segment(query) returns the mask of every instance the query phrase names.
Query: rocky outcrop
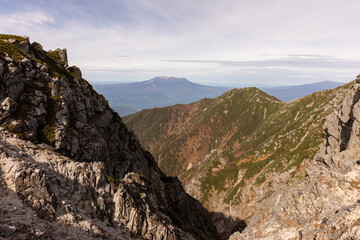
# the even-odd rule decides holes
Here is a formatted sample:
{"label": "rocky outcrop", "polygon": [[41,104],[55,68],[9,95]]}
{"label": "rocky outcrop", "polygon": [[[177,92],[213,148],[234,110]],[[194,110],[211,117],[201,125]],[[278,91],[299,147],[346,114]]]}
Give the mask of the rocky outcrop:
{"label": "rocky outcrop", "polygon": [[351,135],[359,135],[359,131],[360,111],[356,111],[360,106],[359,100],[360,96],[359,92],[360,88],[358,81],[360,80],[356,80],[355,84],[351,86],[352,91],[351,91],[346,95],[342,104],[338,110],[329,115],[326,119],[326,123],[324,127],[324,132],[323,143],[319,152],[319,154],[335,154],[346,149],[350,149],[358,146],[357,138]]}
{"label": "rocky outcrop", "polygon": [[[124,234],[124,239],[137,236],[146,239],[218,239],[218,234],[208,214],[196,200],[187,195],[177,179],[167,177],[161,172],[150,154],[142,149],[135,135],[127,129],[118,115],[110,109],[105,98],[94,91],[89,83],[81,77],[81,71],[75,67],[68,67],[66,50],[44,51],[39,43],[30,44],[28,38],[0,35],[0,44],[4,44],[9,50],[0,54],[0,94],[0,129],[1,169],[5,188],[8,192],[13,192],[27,211],[34,211],[39,219],[39,231],[50,237],[52,232],[43,228],[42,223],[61,225],[60,230],[69,227],[78,229],[69,231],[75,235],[85,230],[90,238],[118,238]],[[9,225],[14,220],[10,214],[9,219],[2,223]],[[55,230],[54,236],[62,235]]]}
{"label": "rocky outcrop", "polygon": [[261,202],[261,208],[256,211],[255,215],[248,219],[248,226],[242,234],[238,233],[232,235],[231,239],[360,239],[360,231],[359,217],[360,209],[360,163],[358,157],[360,153],[359,135],[360,109],[359,103],[360,95],[359,89],[360,79],[357,79],[351,87],[340,108],[327,117],[324,126],[323,142],[313,161],[307,163],[304,178],[288,186],[283,186],[270,197]]}

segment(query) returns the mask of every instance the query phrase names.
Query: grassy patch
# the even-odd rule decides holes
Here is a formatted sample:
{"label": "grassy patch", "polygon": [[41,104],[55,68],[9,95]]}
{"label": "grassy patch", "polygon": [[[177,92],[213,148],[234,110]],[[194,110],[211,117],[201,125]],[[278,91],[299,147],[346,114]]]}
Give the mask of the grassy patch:
{"label": "grassy patch", "polygon": [[44,64],[45,63],[41,60],[36,58],[31,58],[31,60],[35,62],[40,64]]}
{"label": "grassy patch", "polygon": [[7,34],[0,34],[0,39],[7,40],[11,38],[13,38],[17,40],[17,41],[21,41],[25,40],[25,38],[20,36]]}
{"label": "grassy patch", "polygon": [[44,125],[44,126],[41,130],[41,134],[43,137],[45,142],[51,143],[55,137],[55,132],[53,127],[49,125]]}
{"label": "grassy patch", "polygon": [[49,52],[45,52],[46,56],[49,58],[53,61],[57,63],[61,62],[60,61],[60,57],[57,51],[47,51]]}
{"label": "grassy patch", "polygon": [[77,78],[76,72],[76,68],[77,67],[73,66],[68,68],[68,72],[69,72],[73,79]]}
{"label": "grassy patch", "polygon": [[58,99],[58,97],[56,96],[50,96],[49,98],[48,96],[47,107],[47,113],[46,117],[45,122],[39,124],[37,131],[37,138],[38,142],[42,143],[42,142],[50,144],[54,141],[55,135],[55,128],[53,127],[55,122],[55,117]]}
{"label": "grassy patch", "polygon": [[243,179],[249,179],[253,177],[253,176],[257,174],[269,163],[270,159],[268,158],[262,161],[252,162],[252,161],[240,164],[240,168],[246,169],[246,171],[243,177]]}
{"label": "grassy patch", "polygon": [[107,179],[108,183],[115,183],[116,182],[116,178],[112,176],[108,175],[105,175],[106,179]]}
{"label": "grassy patch", "polygon": [[229,189],[224,199],[224,203],[229,204],[230,202],[234,197],[238,191],[240,187],[246,186],[245,185],[245,184],[244,180],[241,180],[240,182],[233,187]]}
{"label": "grassy patch", "polygon": [[202,201],[205,201],[208,197],[212,190],[220,191],[225,190],[226,190],[225,185],[229,182],[235,180],[237,177],[238,171],[236,167],[234,165],[230,164],[231,165],[228,165],[223,169],[216,172],[213,172],[213,167],[210,167],[207,171],[207,173],[204,178],[200,179],[201,185],[201,190],[203,194]]}
{"label": "grassy patch", "polygon": [[16,61],[18,61],[22,59],[26,54],[24,53],[13,45],[13,44],[6,42],[2,40],[0,40],[0,55],[2,56],[6,56],[6,53],[12,58]]}

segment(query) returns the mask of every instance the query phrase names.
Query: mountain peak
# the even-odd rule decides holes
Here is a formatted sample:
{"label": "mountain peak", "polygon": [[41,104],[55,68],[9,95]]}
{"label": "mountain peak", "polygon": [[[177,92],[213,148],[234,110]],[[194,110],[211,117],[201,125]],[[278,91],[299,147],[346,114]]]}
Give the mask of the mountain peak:
{"label": "mountain peak", "polygon": [[176,77],[171,77],[163,75],[164,76],[159,76],[155,78],[165,79],[163,80],[165,80],[173,78],[174,78]]}
{"label": "mountain peak", "polygon": [[185,78],[180,78],[165,76],[158,76],[156,77],[155,77],[147,81],[144,82],[157,83],[172,83],[187,82],[191,82]]}

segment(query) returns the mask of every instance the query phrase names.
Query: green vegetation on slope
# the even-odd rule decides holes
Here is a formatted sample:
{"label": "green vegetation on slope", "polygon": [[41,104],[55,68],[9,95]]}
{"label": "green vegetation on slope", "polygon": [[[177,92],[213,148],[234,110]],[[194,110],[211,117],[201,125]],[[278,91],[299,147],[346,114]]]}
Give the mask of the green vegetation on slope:
{"label": "green vegetation on slope", "polygon": [[218,149],[225,148],[229,150],[236,148],[236,145],[243,141],[271,114],[284,104],[267,95],[267,94],[255,88],[245,88],[243,89],[233,89],[214,99],[203,99],[197,102],[187,105],[178,105],[162,108],[157,108],[143,111],[123,118],[125,123],[136,132],[142,144],[152,152],[162,169],[169,175],[178,175],[181,171],[185,169],[190,162],[196,163],[200,160],[212,149]]}
{"label": "green vegetation on slope", "polygon": [[[317,92],[289,103],[279,102],[256,88],[233,89],[214,99],[204,99],[188,105],[177,105],[164,108],[145,110],[124,118],[125,122],[137,133],[140,140],[154,155],[160,166],[167,174],[178,175],[185,185],[190,184],[192,179],[198,179],[201,202],[207,202],[213,193],[218,196],[221,192],[225,193],[223,199],[225,203],[239,204],[243,196],[244,187],[257,189],[262,184],[270,184],[273,180],[266,177],[275,173],[280,174],[290,170],[294,172],[304,160],[313,158],[321,141],[323,123],[325,118],[336,106],[330,102],[336,97],[341,98],[341,90],[349,86],[344,86],[336,89]],[[212,157],[204,158],[212,149],[223,149],[228,155],[226,163],[221,163]],[[271,195],[271,188],[268,192],[262,195]]]}
{"label": "green vegetation on slope", "polygon": [[6,56],[7,53],[11,58],[12,58],[17,61],[23,58],[24,54],[21,50],[17,48],[12,44],[1,39],[0,40],[0,56]]}
{"label": "green vegetation on slope", "polygon": [[25,40],[25,38],[21,36],[6,34],[0,34],[0,39],[3,40],[8,40],[12,38],[13,39],[18,40],[16,41],[21,41]]}

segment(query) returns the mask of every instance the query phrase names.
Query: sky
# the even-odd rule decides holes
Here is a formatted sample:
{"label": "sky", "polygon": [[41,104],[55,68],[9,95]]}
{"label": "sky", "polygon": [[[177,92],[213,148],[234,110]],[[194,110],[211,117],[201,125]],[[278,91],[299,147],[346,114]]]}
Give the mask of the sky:
{"label": "sky", "polygon": [[350,82],[360,73],[360,1],[354,0],[188,0],[0,0],[0,33],[30,36],[30,42],[40,42],[46,50],[61,48],[67,48],[69,64],[78,66],[82,71],[83,77],[92,83],[144,81],[161,75],[180,77],[184,77],[191,81],[210,85],[233,86],[296,85],[329,80],[343,82]]}

